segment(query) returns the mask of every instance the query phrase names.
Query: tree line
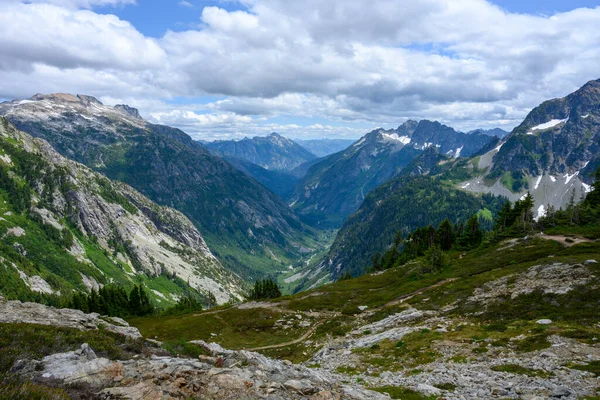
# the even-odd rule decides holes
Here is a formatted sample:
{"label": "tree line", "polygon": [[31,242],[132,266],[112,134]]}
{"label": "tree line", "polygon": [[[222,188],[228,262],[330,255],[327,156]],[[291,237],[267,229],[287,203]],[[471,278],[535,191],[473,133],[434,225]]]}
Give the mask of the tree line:
{"label": "tree line", "polygon": [[146,291],[141,284],[133,286],[129,293],[122,287],[115,285],[107,285],[97,290],[93,290],[89,293],[77,292],[67,301],[67,307],[81,310],[86,313],[90,313],[94,312],[103,315],[119,317],[134,316],[142,316],[154,313],[155,309]]}

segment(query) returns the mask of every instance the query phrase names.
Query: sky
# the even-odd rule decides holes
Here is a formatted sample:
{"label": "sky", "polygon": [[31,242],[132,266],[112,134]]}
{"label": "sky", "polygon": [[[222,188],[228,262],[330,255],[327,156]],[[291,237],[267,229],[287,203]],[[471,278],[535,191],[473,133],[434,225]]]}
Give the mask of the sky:
{"label": "sky", "polygon": [[531,109],[547,99],[568,95],[589,80],[600,78],[600,1],[580,0],[422,0],[410,2],[381,0],[168,0],[0,0],[0,100],[25,99],[37,93],[65,92],[91,95],[110,105],[125,103],[137,108],[147,120],[180,128],[197,139],[234,139],[277,132],[292,138],[357,138],[377,127],[394,128],[408,119],[434,119],[460,130],[500,127],[509,130],[518,125]]}

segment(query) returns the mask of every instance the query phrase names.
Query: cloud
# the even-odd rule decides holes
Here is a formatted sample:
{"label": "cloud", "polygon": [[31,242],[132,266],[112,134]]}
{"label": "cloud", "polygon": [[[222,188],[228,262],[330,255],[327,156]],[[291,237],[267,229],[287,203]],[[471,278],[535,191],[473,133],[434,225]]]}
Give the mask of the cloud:
{"label": "cloud", "polygon": [[194,7],[193,4],[188,1],[184,0],[180,0],[178,4],[183,7],[192,8]]}
{"label": "cloud", "polygon": [[70,10],[50,4],[15,4],[8,10],[0,10],[0,47],[2,55],[0,62],[0,69],[12,71],[18,70],[34,72],[37,64],[57,67],[62,70],[85,67],[100,70],[118,70],[125,71],[158,68],[164,63],[165,53],[154,40],[144,37],[129,23],[111,15],[101,15],[85,10]]}
{"label": "cloud", "polygon": [[[355,0],[290,2],[282,0],[241,0],[242,10],[229,11],[219,7],[203,7],[200,27],[183,31],[169,31],[160,39],[147,38],[125,20],[80,9],[101,5],[122,5],[134,2],[126,0],[39,0],[27,4],[12,0],[0,10],[0,97],[10,98],[48,91],[77,91],[108,98],[127,99],[156,121],[172,124],[199,135],[240,135],[275,128],[281,119],[304,121],[280,125],[289,132],[318,134],[309,128],[317,123],[332,127],[328,132],[343,135],[376,126],[394,126],[409,118],[434,118],[460,129],[499,126],[511,129],[532,108],[545,99],[566,95],[590,79],[597,79],[600,60],[600,8],[580,9],[548,16],[509,13],[484,0],[426,0],[408,3],[391,0]],[[196,99],[209,95],[225,99],[183,107],[163,101],[178,98]]]}
{"label": "cloud", "polygon": [[26,1],[16,0],[8,0],[10,3],[11,1],[15,3],[19,2],[31,4],[40,3],[52,4],[63,7],[70,8],[91,8],[101,6],[117,6],[132,5],[138,2],[135,0],[30,0]]}

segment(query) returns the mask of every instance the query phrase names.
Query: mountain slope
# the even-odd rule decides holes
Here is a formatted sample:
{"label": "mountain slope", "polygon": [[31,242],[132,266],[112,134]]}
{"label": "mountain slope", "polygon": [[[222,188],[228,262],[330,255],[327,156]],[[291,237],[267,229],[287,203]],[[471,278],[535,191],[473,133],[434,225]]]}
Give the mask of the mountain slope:
{"label": "mountain slope", "polygon": [[204,144],[210,151],[217,155],[233,157],[242,159],[258,165],[269,170],[288,171],[293,169],[302,163],[313,160],[317,157],[298,144],[291,140],[281,136],[276,133],[272,133],[266,137],[245,138],[239,141],[217,141]]}
{"label": "mountain slope", "polygon": [[344,151],[329,156],[309,168],[308,172],[298,185],[290,201],[291,205],[307,220],[314,223],[340,225],[347,216],[356,211],[369,192],[379,185],[399,174],[401,170],[423,151],[429,147],[435,147],[443,154],[454,157],[471,155],[487,144],[492,138],[480,134],[468,135],[436,122],[424,121],[408,121],[395,130],[376,130],[369,133]]}
{"label": "mountain slope", "polygon": [[328,255],[319,267],[326,267],[335,278],[349,272],[356,276],[362,274],[370,267],[372,256],[378,252],[382,253],[392,243],[397,232],[402,231],[405,235],[417,228],[432,224],[437,227],[444,219],[449,218],[452,223],[464,222],[473,214],[486,209],[496,212],[504,202],[492,196],[480,197],[458,190],[439,180],[423,176],[402,175],[380,186],[369,194],[357,212],[351,215],[339,231]]}
{"label": "mountain slope", "polygon": [[600,80],[589,82],[577,91],[563,98],[550,100],[533,109],[519,126],[493,149],[472,160],[472,165],[480,171],[467,180],[461,181],[459,185],[469,191],[494,193],[503,195],[514,201],[520,198],[529,191],[534,198],[538,216],[542,216],[549,205],[559,208],[566,205],[574,192],[576,200],[589,191],[593,173],[600,163]]}
{"label": "mountain slope", "polygon": [[178,295],[193,290],[207,297],[211,292],[220,304],[241,297],[243,283],[239,277],[224,269],[208,248],[201,234],[185,216],[175,210],[159,206],[125,184],[116,183],[80,164],[62,157],[47,142],[18,131],[3,118],[0,127],[0,170],[1,184],[0,258],[5,268],[0,268],[0,291],[8,298],[35,299],[35,294],[66,294],[73,290],[88,290],[112,282],[128,286],[141,281],[150,289],[156,302],[164,305],[174,302]]}
{"label": "mountain slope", "polygon": [[266,169],[258,165],[242,159],[231,157],[223,157],[226,161],[240,171],[251,177],[260,183],[283,199],[287,198],[293,191],[299,179],[287,172]]}
{"label": "mountain slope", "polygon": [[478,129],[468,132],[468,134],[482,134],[493,137],[497,137],[501,139],[507,136],[511,132],[508,132],[502,129],[498,128],[494,128],[492,129]]}
{"label": "mountain slope", "polygon": [[346,139],[310,139],[306,140],[296,139],[294,141],[299,144],[310,152],[318,157],[324,157],[344,150],[353,144],[356,140]]}
{"label": "mountain slope", "polygon": [[63,155],[83,163],[113,179],[125,182],[160,204],[173,207],[184,213],[202,232],[213,253],[228,267],[247,276],[268,273],[283,266],[301,252],[307,251],[307,231],[294,214],[277,196],[221,159],[212,155],[182,131],[169,127],[151,124],[141,119],[136,112],[124,107],[108,107],[90,96],[56,95],[36,95],[31,99],[0,104],[0,112],[20,129],[47,140]]}

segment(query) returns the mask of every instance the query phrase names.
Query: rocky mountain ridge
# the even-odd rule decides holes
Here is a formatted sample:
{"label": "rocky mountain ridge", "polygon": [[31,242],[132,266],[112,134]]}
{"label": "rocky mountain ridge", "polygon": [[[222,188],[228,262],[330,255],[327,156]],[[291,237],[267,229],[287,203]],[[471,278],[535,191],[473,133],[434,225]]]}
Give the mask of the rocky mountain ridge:
{"label": "rocky mountain ridge", "polygon": [[306,175],[299,183],[290,200],[290,205],[308,221],[315,223],[339,225],[352,213],[357,209],[370,191],[397,175],[416,157],[427,148],[434,147],[441,153],[450,157],[468,156],[476,152],[490,142],[491,138],[482,134],[464,134],[440,123],[424,120],[420,122],[409,120],[396,129],[388,130],[378,129],[369,133],[345,150],[327,157],[311,166]]}
{"label": "rocky mountain ridge", "polygon": [[513,201],[520,199],[528,192],[532,194],[536,204],[537,218],[545,215],[549,205],[556,208],[565,207],[574,195],[576,202],[591,190],[592,177],[600,162],[600,80],[589,82],[573,93],[563,98],[546,101],[531,111],[522,123],[492,149],[473,159],[469,166],[471,178],[460,182],[458,186],[464,190],[480,193],[491,193],[504,196]]}
{"label": "rocky mountain ridge", "polygon": [[[27,214],[25,219],[15,208],[20,198],[8,188],[8,201],[2,205],[4,216],[0,221],[1,228],[5,233],[2,239],[28,260],[21,259],[17,255],[3,251],[2,263],[13,273],[17,272],[23,282],[31,291],[49,294],[59,293],[63,289],[91,290],[111,282],[134,282],[136,277],[143,276],[151,280],[162,275],[176,276],[189,287],[207,295],[212,292],[219,303],[242,297],[243,287],[241,279],[225,269],[210,251],[201,234],[183,214],[175,210],[157,205],[126,184],[112,182],[105,177],[74,161],[68,160],[59,154],[44,140],[36,139],[16,129],[3,119],[0,129],[1,166],[13,182],[23,182],[33,190],[31,204],[22,207]],[[55,265],[49,261],[43,263],[45,249],[38,248],[39,239],[32,238],[37,234],[29,228],[44,229],[57,244],[60,257],[70,261],[73,265]],[[158,302],[173,303],[181,289],[169,293],[148,281],[146,286],[152,290],[152,295]],[[97,249],[103,251],[104,255],[96,254]]]}
{"label": "rocky mountain ridge", "polygon": [[238,141],[233,140],[227,141],[217,141],[205,143],[205,147],[217,155],[238,158],[258,165],[268,170],[285,171],[289,171],[306,162],[313,160],[317,157],[297,143],[276,133],[272,133],[265,137],[244,138]]}
{"label": "rocky mountain ridge", "polygon": [[18,128],[35,136],[45,139],[61,154],[82,163],[114,180],[125,182],[159,204],[175,208],[185,214],[200,230],[215,256],[229,268],[247,277],[260,276],[285,266],[299,254],[311,251],[311,233],[276,195],[220,158],[212,155],[182,131],[165,126],[152,124],[140,118],[138,112],[126,106],[109,107],[91,96],[60,94],[48,95],[37,95],[28,100],[0,103],[0,113]]}

